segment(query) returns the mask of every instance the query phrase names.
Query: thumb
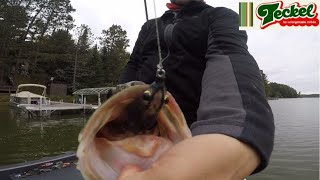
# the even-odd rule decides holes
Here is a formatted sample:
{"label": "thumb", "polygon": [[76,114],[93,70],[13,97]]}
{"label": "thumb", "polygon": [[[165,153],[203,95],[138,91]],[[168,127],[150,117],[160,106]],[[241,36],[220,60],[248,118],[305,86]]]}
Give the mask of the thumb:
{"label": "thumb", "polygon": [[137,173],[142,171],[142,169],[137,166],[133,165],[127,165],[123,167],[120,173],[119,178],[118,180],[133,179],[131,178],[130,177],[135,175]]}

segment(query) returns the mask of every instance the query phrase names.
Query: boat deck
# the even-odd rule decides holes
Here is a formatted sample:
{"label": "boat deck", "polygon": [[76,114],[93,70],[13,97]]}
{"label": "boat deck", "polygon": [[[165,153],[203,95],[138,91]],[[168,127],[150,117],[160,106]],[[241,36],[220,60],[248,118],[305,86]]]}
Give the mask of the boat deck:
{"label": "boat deck", "polygon": [[[69,152],[59,156],[43,158],[42,159],[29,162],[11,165],[5,166],[0,167],[0,180],[19,180],[21,179],[26,180],[57,180],[55,179],[64,180],[84,180],[80,172],[76,167],[76,163],[77,159],[75,153],[76,152]],[[68,166],[64,167],[57,167],[57,163],[68,164]]]}
{"label": "boat deck", "polygon": [[83,111],[84,113],[89,112],[91,112],[95,110],[99,107],[98,105],[86,104],[77,104],[73,103],[59,102],[52,101],[48,104],[41,104],[43,105],[35,104],[22,104],[10,103],[10,105],[20,110],[21,110],[22,114],[29,118],[50,116],[52,114],[56,112],[60,113],[63,112],[70,112],[74,113],[74,111]]}
{"label": "boat deck", "polygon": [[18,107],[28,111],[53,111],[70,110],[77,110],[88,109],[86,110],[97,109],[98,107],[98,105],[84,104],[78,104],[62,102],[56,102],[52,101],[51,103],[46,105],[46,104],[41,105],[33,104],[20,104],[16,106]]}
{"label": "boat deck", "polygon": [[16,178],[11,176],[11,179],[14,180],[22,179],[25,180],[84,180],[79,170],[77,170],[75,166],[72,166],[70,167],[58,170],[54,170],[50,172],[45,173],[33,176],[26,177],[22,178]]}

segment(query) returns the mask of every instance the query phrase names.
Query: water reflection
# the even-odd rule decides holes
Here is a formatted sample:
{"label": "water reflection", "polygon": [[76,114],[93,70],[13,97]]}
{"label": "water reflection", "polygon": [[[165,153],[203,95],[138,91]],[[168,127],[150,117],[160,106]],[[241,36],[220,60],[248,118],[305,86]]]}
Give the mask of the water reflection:
{"label": "water reflection", "polygon": [[84,126],[88,118],[88,117],[80,115],[74,115],[54,116],[46,118],[29,119],[10,108],[10,109],[5,105],[0,105],[0,115],[1,119],[0,124],[0,165],[4,165],[29,161],[39,159],[43,157],[62,154],[68,151],[75,151],[78,144],[77,139],[79,133]]}
{"label": "water reflection", "polygon": [[[274,150],[272,154],[270,164],[267,169],[258,175],[250,176],[247,180],[269,180],[273,179],[290,180],[302,179],[315,180],[319,180],[319,99],[303,99],[282,99],[269,102],[274,114],[276,129]],[[8,106],[0,103],[0,165],[10,164],[38,159],[45,156],[54,156],[72,150],[76,150],[78,144],[77,139],[79,133],[86,123],[88,118],[82,115],[72,116],[53,116],[49,118],[41,119],[28,119],[24,118],[19,114],[8,110]]]}
{"label": "water reflection", "polygon": [[274,114],[275,122],[275,141],[274,150],[272,154],[270,164],[266,170],[260,174],[248,178],[248,180],[269,180],[273,179],[292,180],[308,179],[309,180],[319,180],[319,98],[300,98],[296,99],[281,99],[269,102]]}

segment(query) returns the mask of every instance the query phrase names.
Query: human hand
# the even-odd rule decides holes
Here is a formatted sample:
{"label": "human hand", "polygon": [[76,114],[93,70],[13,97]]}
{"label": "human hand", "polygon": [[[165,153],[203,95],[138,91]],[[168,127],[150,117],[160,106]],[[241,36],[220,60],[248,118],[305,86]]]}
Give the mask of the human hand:
{"label": "human hand", "polygon": [[124,167],[121,172],[119,176],[119,179],[117,180],[123,180],[132,179],[132,177],[137,178],[138,178],[140,174],[143,174],[143,169],[142,171],[139,167],[132,165],[128,165]]}
{"label": "human hand", "polygon": [[200,135],[183,141],[172,147],[167,153],[162,155],[148,170],[143,171],[138,167],[130,165],[124,167],[121,172],[118,180],[151,180],[149,179],[158,180],[170,179],[181,180],[203,180],[207,179],[230,180],[241,180],[248,176],[252,173],[259,163],[259,157],[251,147],[229,136],[218,134],[211,134],[209,135]]}

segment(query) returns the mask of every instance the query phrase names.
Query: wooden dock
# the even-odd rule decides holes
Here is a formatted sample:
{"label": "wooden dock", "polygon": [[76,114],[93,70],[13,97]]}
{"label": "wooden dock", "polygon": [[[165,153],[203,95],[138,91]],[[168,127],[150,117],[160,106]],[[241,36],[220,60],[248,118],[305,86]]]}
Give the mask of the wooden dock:
{"label": "wooden dock", "polygon": [[45,116],[50,116],[53,112],[60,111],[77,110],[85,112],[90,111],[96,110],[99,106],[98,105],[86,104],[80,104],[61,102],[52,101],[48,104],[41,104],[43,105],[37,104],[21,104],[15,105],[17,104],[10,104],[21,110],[27,112],[28,116],[28,117]]}
{"label": "wooden dock", "polygon": [[98,105],[82,104],[78,104],[62,102],[56,102],[52,101],[51,103],[47,105],[43,104],[44,105],[28,104],[23,104],[16,106],[18,107],[26,109],[24,110],[33,111],[49,111],[66,110],[78,110],[87,109],[89,110],[98,108]]}
{"label": "wooden dock", "polygon": [[[80,89],[72,94],[76,96],[74,102],[74,103],[51,101],[46,97],[46,86],[38,84],[20,84],[17,89],[16,93],[10,95],[10,105],[21,110],[24,112],[27,112],[28,118],[31,114],[31,116],[50,116],[53,112],[58,111],[70,111],[74,113],[73,110],[83,111],[84,113],[95,110],[101,105],[101,96],[108,94],[115,88],[113,87],[92,88]],[[35,94],[31,92],[27,91],[22,91],[21,89],[27,87],[38,87],[43,89],[42,94]],[[86,96],[97,96],[97,104],[86,104]]]}

